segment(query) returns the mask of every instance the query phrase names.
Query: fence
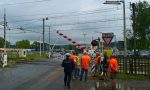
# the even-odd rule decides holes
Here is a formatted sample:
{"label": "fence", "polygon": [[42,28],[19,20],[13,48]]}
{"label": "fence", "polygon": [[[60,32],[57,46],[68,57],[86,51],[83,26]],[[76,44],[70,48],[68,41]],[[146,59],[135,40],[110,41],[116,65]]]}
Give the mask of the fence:
{"label": "fence", "polygon": [[117,57],[117,58],[119,65],[119,73],[131,74],[138,75],[150,75],[150,58],[146,57]]}

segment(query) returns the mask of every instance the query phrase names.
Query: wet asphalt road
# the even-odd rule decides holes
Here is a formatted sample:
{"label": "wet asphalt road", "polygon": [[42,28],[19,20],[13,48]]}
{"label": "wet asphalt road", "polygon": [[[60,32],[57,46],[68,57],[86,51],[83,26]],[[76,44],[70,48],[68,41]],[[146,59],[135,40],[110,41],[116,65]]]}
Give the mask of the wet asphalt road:
{"label": "wet asphalt road", "polygon": [[[17,65],[13,67],[9,68],[0,69],[0,90],[51,90],[53,89],[49,89],[49,85],[56,79],[62,75],[62,68],[60,67],[61,61],[61,60],[41,60],[36,62],[32,62],[25,64]],[[61,69],[61,73],[60,71]]]}
{"label": "wet asphalt road", "polygon": [[[42,60],[25,64],[16,65],[16,66],[10,68],[0,69],[0,90],[68,90],[65,86],[64,88],[63,79],[63,70],[61,66],[60,65],[62,61],[61,59],[56,58],[53,60]],[[71,90],[110,90],[113,84],[114,86],[114,82],[107,81],[93,80],[89,80],[89,81],[85,83],[84,81],[79,81],[79,79],[78,79],[71,81]],[[119,80],[115,82],[115,88],[117,89],[111,89],[112,90],[150,90],[150,82],[148,81],[123,81]]]}

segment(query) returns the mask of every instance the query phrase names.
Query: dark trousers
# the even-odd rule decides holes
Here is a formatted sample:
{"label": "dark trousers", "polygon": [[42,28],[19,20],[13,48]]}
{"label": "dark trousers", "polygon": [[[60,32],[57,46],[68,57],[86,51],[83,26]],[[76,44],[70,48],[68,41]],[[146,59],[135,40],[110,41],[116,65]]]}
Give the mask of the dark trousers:
{"label": "dark trousers", "polygon": [[75,72],[74,75],[75,77],[79,77],[80,75],[80,68],[75,68]]}
{"label": "dark trousers", "polygon": [[85,71],[85,79],[83,80],[87,81],[88,71],[88,69],[82,69],[81,72],[80,80],[82,81],[83,75]]}
{"label": "dark trousers", "polygon": [[117,72],[111,72],[110,75],[110,79],[113,79],[111,80],[116,79]]}
{"label": "dark trousers", "polygon": [[71,75],[73,74],[70,72],[65,72],[64,81],[65,86],[68,85],[66,86],[70,87]]}

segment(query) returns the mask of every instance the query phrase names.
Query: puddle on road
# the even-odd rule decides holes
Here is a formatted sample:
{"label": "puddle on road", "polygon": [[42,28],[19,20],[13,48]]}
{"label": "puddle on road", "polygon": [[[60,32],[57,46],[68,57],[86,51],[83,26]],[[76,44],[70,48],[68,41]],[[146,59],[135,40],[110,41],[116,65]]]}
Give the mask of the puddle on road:
{"label": "puddle on road", "polygon": [[127,84],[123,83],[119,83],[115,81],[98,81],[96,82],[95,82],[93,87],[90,88],[90,90],[135,90],[137,89],[133,87],[129,87]]}

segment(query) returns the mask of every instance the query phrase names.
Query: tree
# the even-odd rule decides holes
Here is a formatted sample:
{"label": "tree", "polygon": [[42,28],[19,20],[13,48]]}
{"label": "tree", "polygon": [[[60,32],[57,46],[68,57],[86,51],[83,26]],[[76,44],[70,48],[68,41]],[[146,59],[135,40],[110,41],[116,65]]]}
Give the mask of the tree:
{"label": "tree", "polygon": [[[136,3],[135,8],[135,32],[136,44],[136,48],[139,49],[145,49],[149,48],[150,42],[150,12],[149,14],[150,10],[150,4],[149,6],[148,2],[144,1],[143,2],[139,1],[140,2]],[[133,15],[131,15],[132,19],[130,20],[133,20]]]}
{"label": "tree", "polygon": [[127,48],[128,50],[132,50],[134,46],[134,45],[133,41],[134,43],[133,35],[133,31],[132,33],[131,29],[127,29],[126,32],[126,36],[127,34],[126,38],[127,44]]}
{"label": "tree", "polygon": [[36,50],[34,51],[40,51],[40,43],[36,41],[35,41],[31,44],[31,48],[34,49]]}
{"label": "tree", "polygon": [[66,46],[66,50],[75,50],[76,46],[75,48],[75,45],[70,44]]}
{"label": "tree", "polygon": [[28,40],[23,40],[21,41],[17,41],[16,44],[17,49],[18,48],[29,49],[30,47],[30,41]]}
{"label": "tree", "polygon": [[[1,36],[0,38],[0,43],[1,41],[0,46],[0,48],[4,48],[4,40]],[[7,49],[10,45],[10,42],[6,41],[6,47]]]}

